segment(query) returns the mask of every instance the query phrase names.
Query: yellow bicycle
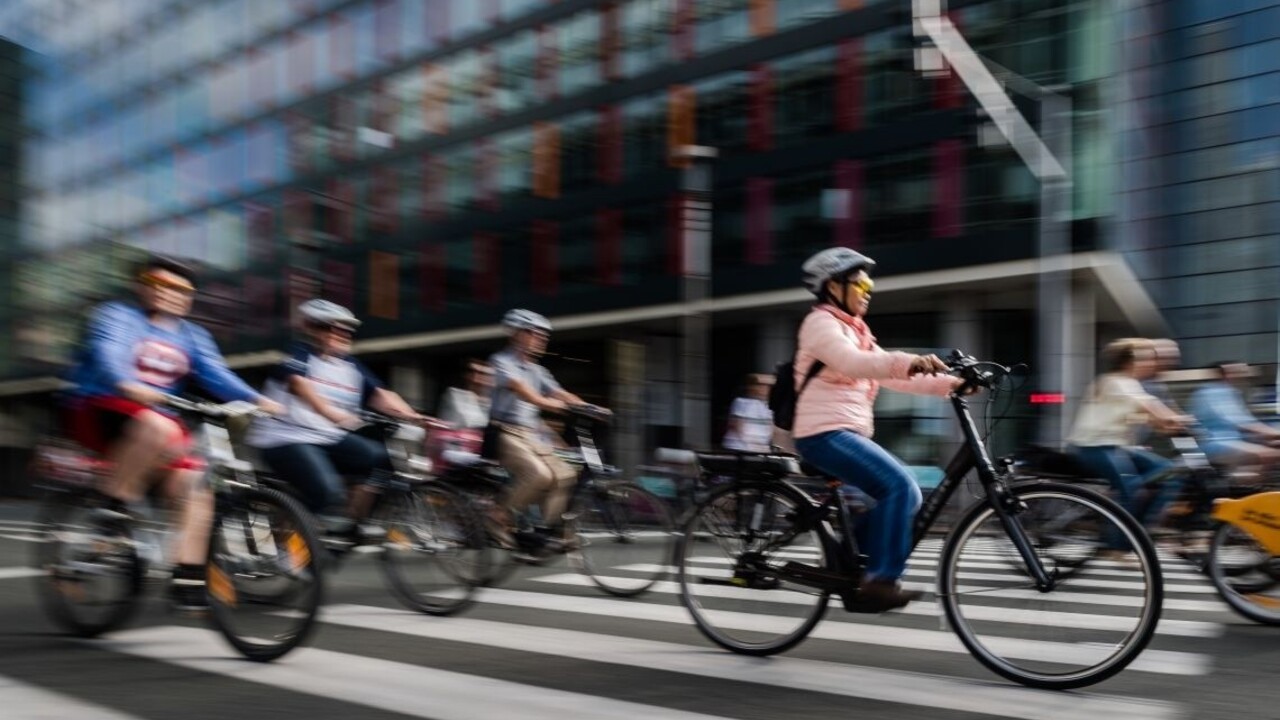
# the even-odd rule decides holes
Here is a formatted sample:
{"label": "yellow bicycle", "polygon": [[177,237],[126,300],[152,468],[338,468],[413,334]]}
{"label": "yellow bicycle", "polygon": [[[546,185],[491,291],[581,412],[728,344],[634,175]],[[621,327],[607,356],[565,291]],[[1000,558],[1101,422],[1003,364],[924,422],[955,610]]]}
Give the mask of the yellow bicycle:
{"label": "yellow bicycle", "polygon": [[1212,517],[1220,523],[1214,533],[1207,561],[1207,570],[1218,592],[1234,611],[1254,621],[1271,625],[1280,625],[1280,491],[1258,493],[1238,499],[1219,499],[1215,503]]}

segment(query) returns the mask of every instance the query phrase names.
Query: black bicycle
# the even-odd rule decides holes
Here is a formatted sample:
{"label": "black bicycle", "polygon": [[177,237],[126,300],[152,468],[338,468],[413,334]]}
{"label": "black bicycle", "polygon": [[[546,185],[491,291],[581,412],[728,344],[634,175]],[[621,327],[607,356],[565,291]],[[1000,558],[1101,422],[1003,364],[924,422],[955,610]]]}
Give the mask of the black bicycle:
{"label": "black bicycle", "polygon": [[375,495],[368,520],[382,531],[380,560],[384,575],[393,594],[408,608],[431,615],[451,615],[471,604],[476,586],[488,575],[490,559],[482,520],[468,500],[448,487],[432,481],[430,462],[420,452],[424,435],[422,428],[390,416],[364,411],[360,416],[366,425],[359,432],[385,443],[394,469],[390,472],[377,471],[363,485]]}
{"label": "black bicycle", "polygon": [[[936,594],[950,626],[973,657],[1001,676],[1028,686],[1059,689],[1076,688],[1103,681],[1131,663],[1151,640],[1162,610],[1163,581],[1156,553],[1142,527],[1115,502],[1093,490],[1071,484],[1031,479],[1016,481],[992,462],[964,396],[973,389],[994,387],[1010,370],[1000,365],[976,360],[955,352],[948,364],[964,383],[949,397],[966,440],[946,469],[945,479],[926,501],[914,524],[914,544],[918,547],[957,488],[975,470],[982,494],[952,528],[936,560]],[[689,520],[676,551],[681,598],[701,632],[714,643],[738,653],[769,656],[800,644],[822,618],[832,595],[840,596],[847,609],[858,611],[858,589],[866,564],[854,536],[856,517],[832,478],[815,499],[788,480],[799,472],[797,458],[788,455],[700,454],[703,471],[736,478],[705,501]],[[1102,543],[1133,558],[1131,572],[1097,566],[1095,549]],[[1082,599],[1106,603],[1109,615],[1083,619],[1063,610]],[[1039,522],[1068,514],[1074,522],[1042,533]],[[760,608],[768,608],[769,619],[760,621]],[[935,570],[927,559],[916,566]]]}
{"label": "black bicycle", "polygon": [[471,498],[480,516],[489,518],[488,546],[496,558],[483,582],[491,586],[503,582],[519,564],[545,564],[561,553],[568,555],[571,564],[607,593],[625,597],[642,594],[667,573],[676,528],[663,501],[638,485],[621,479],[617,469],[604,463],[594,439],[594,427],[609,422],[611,415],[595,405],[572,406],[564,415],[564,435],[572,444],[572,448],[561,453],[562,458],[579,468],[578,480],[564,517],[564,528],[557,539],[535,531],[526,514],[521,515],[514,537],[516,547],[505,547],[494,530],[497,509],[509,481],[494,462],[474,457],[438,480]]}
{"label": "black bicycle", "polygon": [[[321,545],[306,511],[292,497],[258,484],[251,464],[235,457],[226,425],[229,420],[260,413],[251,403],[211,404],[170,397],[167,404],[194,424],[195,453],[206,461],[205,480],[214,490],[216,503],[207,564],[207,589],[212,623],[235,649],[251,660],[268,662],[280,657],[304,642],[312,629],[322,598]],[[136,613],[149,578],[152,563],[164,555],[157,538],[144,530],[143,523],[133,515],[118,511],[95,487],[108,465],[77,451],[43,455],[47,495],[39,515],[45,541],[37,546],[35,563],[44,573],[38,582],[44,608],[55,622],[77,636],[93,637],[121,627]]]}

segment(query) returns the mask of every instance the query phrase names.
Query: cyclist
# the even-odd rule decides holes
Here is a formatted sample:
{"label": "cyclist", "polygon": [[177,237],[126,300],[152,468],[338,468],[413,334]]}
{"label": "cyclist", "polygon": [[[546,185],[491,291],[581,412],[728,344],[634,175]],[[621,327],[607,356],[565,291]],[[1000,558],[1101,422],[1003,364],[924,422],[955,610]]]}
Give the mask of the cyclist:
{"label": "cyclist", "polygon": [[488,423],[490,396],[493,379],[493,370],[483,361],[473,358],[467,361],[465,369],[465,387],[448,387],[441,402],[439,414],[441,420],[463,429],[483,429]]}
{"label": "cyclist", "polygon": [[366,484],[360,485],[348,500],[343,476],[366,479],[376,470],[391,470],[385,444],[353,432],[363,424],[358,414],[364,407],[414,423],[429,420],[416,412],[397,394],[388,389],[367,367],[350,356],[353,335],[361,323],[349,309],[329,301],[314,298],[298,306],[306,339],[293,347],[288,358],[277,366],[263,388],[266,396],[280,403],[286,410],[278,416],[253,422],[245,443],[260,449],[262,458],[274,473],[301,491],[306,507],[323,520],[324,528],[351,544],[360,543],[362,532],[358,524],[366,515],[374,495]]}
{"label": "cyclist", "polygon": [[1233,467],[1244,465],[1261,465],[1265,471],[1280,466],[1280,431],[1258,420],[1247,407],[1243,392],[1250,384],[1253,374],[1249,365],[1239,362],[1222,362],[1217,364],[1219,378],[1196,390],[1190,401],[1190,408],[1203,427],[1206,435],[1204,451],[1213,461]]}
{"label": "cyclist", "polygon": [[731,405],[727,427],[722,443],[725,448],[745,452],[767,453],[772,449],[774,429],[773,414],[767,404],[770,388],[774,380],[773,376],[762,374],[751,374],[746,378],[744,395],[735,399]]}
{"label": "cyclist", "polygon": [[1137,445],[1137,434],[1146,424],[1163,433],[1178,432],[1185,428],[1188,419],[1163,403],[1144,389],[1141,382],[1154,377],[1156,369],[1156,351],[1151,341],[1143,339],[1123,339],[1107,344],[1102,353],[1104,370],[1086,391],[1068,439],[1069,448],[1085,466],[1099,477],[1109,481],[1123,506],[1140,521],[1154,522],[1164,507],[1175,497],[1179,488],[1177,483],[1166,483],[1154,499],[1143,504],[1140,491],[1148,479],[1154,477],[1169,466],[1169,461]]}
{"label": "cyclist", "polygon": [[[563,531],[563,515],[578,473],[557,455],[545,436],[540,411],[562,412],[570,406],[586,404],[580,397],[564,389],[539,361],[545,351],[551,329],[551,323],[540,314],[525,309],[513,309],[505,314],[502,324],[510,339],[505,349],[491,356],[489,363],[495,372],[486,453],[497,459],[514,480],[504,503],[510,511],[521,512],[533,502],[539,502],[542,525],[534,529],[542,539],[568,547],[569,539],[555,536]],[[493,518],[500,526],[496,535],[505,544],[512,545],[514,529],[510,515]]]}
{"label": "cyclist", "polygon": [[820,361],[825,365],[797,398],[793,432],[797,450],[810,464],[871,496],[876,504],[859,522],[858,539],[870,561],[858,593],[857,612],[879,612],[904,606],[921,593],[903,590],[899,581],[905,570],[912,542],[913,518],[921,503],[921,490],[905,464],[873,441],[873,404],[880,386],[920,394],[946,395],[961,383],[953,377],[923,377],[948,372],[948,368],[938,356],[883,351],[864,320],[874,285],[868,273],[876,266],[873,260],[848,248],[836,247],[816,253],[803,264],[804,283],[818,300],[800,327],[794,366],[796,387],[800,388],[813,362]]}
{"label": "cyclist", "polygon": [[172,601],[179,610],[205,609],[204,569],[213,511],[213,497],[201,483],[200,460],[188,455],[189,431],[165,405],[166,397],[180,393],[188,379],[195,379],[206,391],[223,400],[253,401],[269,413],[282,410],[276,403],[260,395],[229,369],[208,331],[187,319],[196,293],[194,270],[176,259],[154,256],[140,264],[136,278],[139,303],[108,302],[95,307],[88,321],[84,342],[69,378],[74,386],[67,403],[68,434],[86,448],[103,454],[112,465],[101,491],[118,504],[114,511],[128,514],[128,505],[142,501],[150,481],[158,472],[164,476],[162,489],[179,510],[171,588]]}

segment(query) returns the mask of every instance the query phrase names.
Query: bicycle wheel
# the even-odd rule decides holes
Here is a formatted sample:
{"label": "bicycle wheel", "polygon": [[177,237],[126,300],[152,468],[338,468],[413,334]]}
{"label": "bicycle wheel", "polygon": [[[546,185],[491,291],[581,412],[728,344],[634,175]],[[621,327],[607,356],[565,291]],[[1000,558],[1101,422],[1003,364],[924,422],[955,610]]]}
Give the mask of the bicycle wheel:
{"label": "bicycle wheel", "polygon": [[321,565],[324,551],[308,514],[297,501],[277,491],[263,488],[235,490],[219,497],[207,562],[207,582],[212,622],[234,648],[250,660],[265,662],[277,659],[301,644],[312,631],[323,594]]}
{"label": "bicycle wheel", "polygon": [[1272,625],[1280,625],[1280,559],[1269,552],[1245,530],[1228,523],[1222,523],[1214,532],[1207,559],[1207,568],[1212,582],[1223,599],[1237,613],[1255,622]]}
{"label": "bicycle wheel", "polygon": [[787,564],[800,564],[816,570],[828,567],[818,530],[798,531],[795,525],[797,510],[812,507],[812,501],[800,491],[786,484],[734,483],[718,489],[695,510],[677,544],[675,556],[681,599],[701,633],[717,645],[741,654],[764,656],[786,651],[801,642],[824,616],[830,593],[793,583],[779,576],[777,571]]}
{"label": "bicycle wheel", "polygon": [[[1099,682],[1122,670],[1140,654],[1152,637],[1162,609],[1163,581],[1156,553],[1142,527],[1115,502],[1092,491],[1067,484],[1036,482],[1008,488],[1023,509],[1012,517],[1024,529],[1034,551],[1053,582],[1047,590],[1038,590],[1025,567],[1013,572],[1006,566],[1007,558],[1018,554],[1004,525],[991,503],[984,500],[970,508],[949,536],[941,558],[938,591],[947,619],[967,649],[985,666],[1003,677],[1033,687],[1059,689],[1078,688]],[[1095,559],[1081,566],[1062,562],[1055,554],[1058,542],[1041,547],[1044,535],[1034,525],[1063,512],[1089,518],[1078,522],[1083,546],[1104,537],[1116,560]],[[1071,612],[1071,605],[1082,602],[1107,606],[1107,615],[1086,616]]]}
{"label": "bicycle wheel", "polygon": [[91,493],[60,493],[45,500],[39,515],[44,541],[35,546],[35,565],[45,573],[37,581],[42,608],[58,626],[79,637],[94,637],[125,625],[140,606],[145,572],[137,552],[129,522],[121,520],[114,521],[101,519],[101,505]]}
{"label": "bicycle wheel", "polygon": [[571,557],[599,588],[613,595],[627,597],[639,595],[668,573],[675,533],[669,512],[662,500],[637,485],[627,482],[607,482],[587,488],[580,498],[573,522],[579,546]]}
{"label": "bicycle wheel", "polygon": [[488,576],[488,547],[482,526],[470,504],[460,494],[443,485],[427,483],[411,492],[398,493],[388,498],[379,519],[386,527],[387,535],[382,556],[383,572],[394,595],[408,608],[431,615],[447,615],[457,612],[471,603],[475,587]]}
{"label": "bicycle wheel", "polygon": [[[1041,557],[1052,562],[1060,578],[1067,577],[1097,558],[1107,545],[1104,528],[1092,510],[1070,501],[1046,501],[1028,507],[1020,517],[1024,531],[1029,534]],[[1002,546],[1002,559],[1008,568],[1025,575],[1028,569],[1022,557],[1011,542]],[[1021,482],[1043,482],[1034,478]]]}

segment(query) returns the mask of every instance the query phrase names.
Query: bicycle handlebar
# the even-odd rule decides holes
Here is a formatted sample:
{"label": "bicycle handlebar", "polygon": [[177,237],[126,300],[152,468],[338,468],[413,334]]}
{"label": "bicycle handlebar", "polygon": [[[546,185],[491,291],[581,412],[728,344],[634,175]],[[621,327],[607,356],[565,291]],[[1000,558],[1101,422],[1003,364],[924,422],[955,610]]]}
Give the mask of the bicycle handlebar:
{"label": "bicycle handlebar", "polygon": [[169,407],[182,413],[186,413],[212,419],[231,419],[245,417],[263,418],[271,415],[254,404],[244,401],[235,401],[224,403],[214,403],[189,399],[177,396],[167,396],[164,404]]}
{"label": "bicycle handlebar", "polygon": [[977,387],[992,389],[999,380],[1012,373],[1012,369],[995,362],[987,361],[981,361],[956,349],[944,361],[948,366],[952,375],[961,378],[964,382],[957,392],[970,387]]}

